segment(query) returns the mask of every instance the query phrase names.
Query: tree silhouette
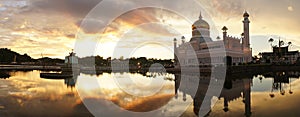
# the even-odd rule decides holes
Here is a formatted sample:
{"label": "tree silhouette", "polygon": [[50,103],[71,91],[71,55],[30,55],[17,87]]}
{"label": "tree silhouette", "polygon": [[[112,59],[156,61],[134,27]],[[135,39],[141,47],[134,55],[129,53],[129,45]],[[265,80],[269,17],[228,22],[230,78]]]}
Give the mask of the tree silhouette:
{"label": "tree silhouette", "polygon": [[273,44],[274,40],[275,39],[271,38],[267,41],[271,44],[271,47],[273,47],[272,42]]}
{"label": "tree silhouette", "polygon": [[288,46],[292,45],[292,42],[288,42]]}

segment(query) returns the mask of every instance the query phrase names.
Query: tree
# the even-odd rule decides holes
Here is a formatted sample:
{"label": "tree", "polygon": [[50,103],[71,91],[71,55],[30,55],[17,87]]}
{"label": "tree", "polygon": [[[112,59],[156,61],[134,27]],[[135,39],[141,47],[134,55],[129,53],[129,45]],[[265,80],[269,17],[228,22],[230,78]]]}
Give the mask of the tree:
{"label": "tree", "polygon": [[262,53],[257,54],[261,57],[262,57]]}
{"label": "tree", "polygon": [[273,47],[272,42],[273,44],[274,40],[275,39],[271,38],[267,41],[271,44],[271,47]]}
{"label": "tree", "polygon": [[279,47],[283,46],[285,44],[284,41],[280,41],[279,43]]}
{"label": "tree", "polygon": [[292,42],[288,42],[288,46],[292,45]]}

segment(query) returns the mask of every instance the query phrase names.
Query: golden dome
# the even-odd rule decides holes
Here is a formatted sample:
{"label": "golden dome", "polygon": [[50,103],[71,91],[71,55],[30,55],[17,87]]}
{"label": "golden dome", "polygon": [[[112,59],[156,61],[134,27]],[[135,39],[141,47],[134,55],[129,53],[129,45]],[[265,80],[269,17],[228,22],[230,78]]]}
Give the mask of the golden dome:
{"label": "golden dome", "polygon": [[198,28],[210,29],[210,27],[208,23],[206,21],[202,19],[202,15],[200,13],[199,20],[195,21],[193,25],[192,26],[193,29]]}

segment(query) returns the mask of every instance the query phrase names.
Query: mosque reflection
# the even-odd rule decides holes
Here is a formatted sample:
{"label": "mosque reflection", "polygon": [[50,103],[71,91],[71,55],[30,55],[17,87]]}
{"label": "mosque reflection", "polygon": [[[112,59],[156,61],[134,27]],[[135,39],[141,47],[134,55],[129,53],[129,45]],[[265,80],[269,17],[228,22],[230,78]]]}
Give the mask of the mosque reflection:
{"label": "mosque reflection", "polygon": [[[223,99],[223,111],[226,112],[230,111],[230,102],[237,101],[240,97],[244,105],[244,116],[251,116],[251,88],[253,85],[253,78],[259,78],[262,83],[262,79],[272,79],[272,87],[270,93],[270,97],[273,98],[275,97],[275,91],[277,90],[281,95],[285,95],[286,89],[284,89],[283,85],[289,85],[289,94],[293,94],[291,83],[292,79],[298,79],[300,75],[300,72],[270,72],[266,73],[260,73],[260,75],[254,74],[248,73],[250,74],[227,74],[225,78],[224,83],[219,96],[215,96],[220,100]],[[206,76],[200,76],[200,78],[194,75],[190,74],[175,74],[175,93],[177,97],[179,92],[183,92],[183,98],[182,96],[183,101],[186,101],[187,97],[193,98],[193,111],[195,115],[205,116],[209,115],[212,111],[211,106],[211,100],[215,95],[210,94],[208,90],[210,82],[214,82],[217,80],[210,80],[214,77]],[[216,77],[213,79],[218,79],[220,82],[222,77]],[[196,85],[196,91],[193,89]]]}
{"label": "mosque reflection", "polygon": [[[155,78],[158,76],[165,76],[164,80],[174,81],[175,99],[179,99],[183,101],[193,100],[193,115],[205,116],[213,113],[214,109],[210,106],[214,104],[211,100],[216,97],[222,104],[222,109],[224,109],[220,111],[227,113],[232,111],[236,107],[230,102],[236,101],[240,101],[243,107],[243,112],[245,116],[251,116],[252,112],[251,107],[251,100],[255,100],[255,98],[251,99],[251,94],[256,91],[252,89],[255,80],[259,83],[255,85],[261,85],[260,83],[266,80],[270,80],[269,84],[270,88],[267,92],[267,97],[271,99],[272,98],[276,98],[277,95],[293,95],[293,92],[291,82],[300,77],[300,72],[296,71],[275,71],[271,72],[253,73],[248,73],[232,74],[228,73],[226,76],[218,75],[213,75],[201,74],[200,76],[193,74],[172,74],[168,76],[175,76],[169,78],[166,73],[152,72],[134,72],[142,75],[146,78]],[[64,85],[68,87],[73,89],[76,85],[78,77],[82,74],[93,76],[97,76],[97,77],[103,73],[98,74],[94,73],[81,73],[77,72],[73,73],[73,77],[62,79],[60,79],[64,81]],[[0,72],[1,78],[9,78],[10,76],[9,72]],[[215,88],[215,94],[208,90],[217,86],[221,87],[218,93],[218,88]],[[216,91],[218,95],[215,95]],[[215,85],[210,85],[212,83]]]}
{"label": "mosque reflection", "polygon": [[64,79],[65,86],[66,85],[68,86],[66,87],[74,88],[75,88],[75,87],[79,74],[74,75],[73,77]]}

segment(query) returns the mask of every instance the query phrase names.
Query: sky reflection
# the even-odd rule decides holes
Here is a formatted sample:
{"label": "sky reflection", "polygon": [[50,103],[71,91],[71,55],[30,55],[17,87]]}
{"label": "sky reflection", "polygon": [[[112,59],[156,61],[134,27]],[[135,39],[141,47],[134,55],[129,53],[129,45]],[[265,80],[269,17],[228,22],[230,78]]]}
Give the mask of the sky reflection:
{"label": "sky reflection", "polygon": [[[58,80],[44,79],[39,76],[40,71],[29,71],[27,72],[19,71],[8,72],[12,76],[7,79],[0,79],[0,116],[46,116],[92,116],[92,114],[100,114],[103,116],[155,116],[176,116],[182,113],[182,116],[196,116],[194,112],[197,108],[194,101],[199,102],[199,96],[193,97],[183,90],[179,89],[175,94],[176,89],[175,84],[176,75],[172,74],[165,74],[159,75],[154,78],[149,73],[145,75],[134,73],[104,73],[100,75],[91,75],[81,74],[77,77],[72,79],[64,79]],[[290,81],[290,83],[281,82],[281,89],[272,90],[273,84],[277,82],[273,77],[259,75],[254,77],[250,76],[244,79],[231,79],[232,87],[228,89],[223,89],[221,95],[212,97],[212,104],[214,104],[209,116],[244,116],[245,112],[245,101],[243,91],[245,87],[245,79],[249,79],[251,88],[251,108],[252,116],[296,116],[300,114],[297,110],[300,106],[300,102],[298,99],[300,95],[300,78],[293,78],[282,81]],[[226,107],[224,96],[229,99]],[[274,94],[274,97],[270,97],[270,94]],[[281,90],[286,92],[282,95]],[[224,110],[225,106],[228,110]]]}

